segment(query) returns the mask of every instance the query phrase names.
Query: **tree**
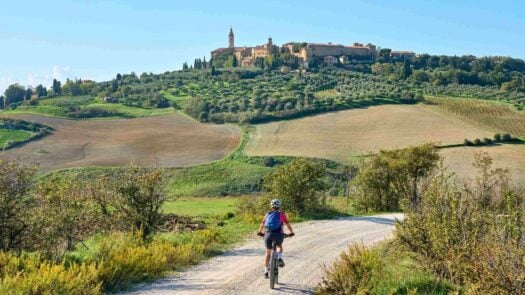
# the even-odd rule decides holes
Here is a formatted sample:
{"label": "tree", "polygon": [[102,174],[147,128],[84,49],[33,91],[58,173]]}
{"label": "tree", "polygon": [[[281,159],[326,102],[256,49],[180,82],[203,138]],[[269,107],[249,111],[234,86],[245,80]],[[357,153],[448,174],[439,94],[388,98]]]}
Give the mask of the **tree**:
{"label": "tree", "polygon": [[52,88],[55,95],[57,96],[61,95],[62,91],[61,90],[61,85],[60,81],[58,81],[55,79],[53,79],[53,83]]}
{"label": "tree", "polygon": [[204,100],[200,98],[191,98],[185,102],[184,111],[184,112],[188,114],[192,117],[196,119],[199,119],[201,113],[206,112],[206,114],[209,110],[208,109],[208,103]]}
{"label": "tree", "polygon": [[45,97],[46,95],[45,91],[46,92],[47,92],[43,86],[44,85],[40,84],[35,88],[35,90],[37,97],[38,98]]}
{"label": "tree", "polygon": [[30,218],[34,202],[34,198],[30,193],[33,183],[33,178],[36,172],[36,168],[29,166],[22,166],[13,161],[0,160],[0,250],[10,250],[21,249],[26,240],[30,226]]}
{"label": "tree", "polygon": [[281,199],[283,203],[283,207],[295,212],[302,213],[309,211],[314,211],[323,205],[321,200],[317,194],[320,190],[325,190],[325,185],[322,179],[325,174],[325,166],[306,159],[295,159],[289,163],[278,168],[264,179],[264,188],[269,192],[272,197]]}
{"label": "tree", "polygon": [[162,214],[161,210],[164,203],[168,198],[166,197],[162,170],[157,168],[151,169],[133,167],[129,167],[119,178],[116,184],[117,200],[114,205],[118,211],[128,228],[141,231],[144,240],[151,234],[158,230],[158,227],[162,221]]}
{"label": "tree", "polygon": [[104,216],[98,210],[98,204],[92,199],[84,181],[75,177],[55,177],[40,183],[36,191],[38,205],[35,211],[36,219],[35,227],[41,232],[45,232],[45,235],[40,235],[34,242],[38,244],[38,248],[48,252],[52,255],[62,254],[64,250],[72,250],[75,244],[82,242],[85,238],[94,233],[99,226],[103,224],[100,219]]}
{"label": "tree", "polygon": [[26,91],[24,87],[19,85],[20,84],[12,84],[6,89],[4,93],[6,100],[5,104],[7,106],[12,103],[17,103],[15,102],[23,101],[26,95]]}
{"label": "tree", "polygon": [[6,108],[5,107],[5,97],[2,95],[0,95],[0,109]]}
{"label": "tree", "polygon": [[403,204],[404,207],[417,208],[421,199],[419,189],[423,179],[434,171],[440,159],[440,157],[435,146],[431,144],[424,144],[424,145],[389,151],[382,151],[360,167],[360,172],[353,182],[356,200],[356,204],[360,210],[367,211],[388,211],[399,210]]}
{"label": "tree", "polygon": [[189,69],[187,62],[184,62],[183,65],[183,70],[186,71]]}

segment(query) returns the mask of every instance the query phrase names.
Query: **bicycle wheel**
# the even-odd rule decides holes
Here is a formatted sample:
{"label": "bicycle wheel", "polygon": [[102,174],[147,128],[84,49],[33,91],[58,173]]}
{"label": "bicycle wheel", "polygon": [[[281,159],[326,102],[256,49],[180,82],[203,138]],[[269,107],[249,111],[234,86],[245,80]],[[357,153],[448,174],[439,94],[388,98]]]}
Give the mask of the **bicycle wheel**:
{"label": "bicycle wheel", "polygon": [[270,267],[269,271],[270,279],[270,288],[273,290],[277,279],[277,273],[276,271],[277,265],[276,261],[277,263],[276,255],[277,257],[275,250],[273,250],[271,254],[270,261]]}

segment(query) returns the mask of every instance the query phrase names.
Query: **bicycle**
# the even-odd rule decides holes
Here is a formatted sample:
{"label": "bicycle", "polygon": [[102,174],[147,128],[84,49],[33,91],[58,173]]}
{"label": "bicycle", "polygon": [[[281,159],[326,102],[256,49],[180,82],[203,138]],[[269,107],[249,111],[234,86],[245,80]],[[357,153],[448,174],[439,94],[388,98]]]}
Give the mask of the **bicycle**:
{"label": "bicycle", "polygon": [[[269,274],[270,288],[274,290],[275,284],[278,284],[278,275],[279,271],[278,262],[278,257],[276,249],[276,242],[272,240],[272,250],[270,258]],[[284,234],[284,238],[288,238],[294,236],[294,234]],[[261,236],[264,237],[264,235]]]}

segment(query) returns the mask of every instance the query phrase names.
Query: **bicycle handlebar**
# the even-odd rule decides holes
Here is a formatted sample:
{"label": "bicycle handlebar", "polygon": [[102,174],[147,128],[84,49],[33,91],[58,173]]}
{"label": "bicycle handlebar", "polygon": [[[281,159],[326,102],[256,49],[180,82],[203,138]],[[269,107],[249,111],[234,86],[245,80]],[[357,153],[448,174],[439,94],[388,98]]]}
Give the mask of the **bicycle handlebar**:
{"label": "bicycle handlebar", "polygon": [[[293,234],[283,234],[284,238],[287,238],[295,236],[295,233],[291,233]],[[257,235],[263,237],[264,237],[264,233],[260,232],[257,232]]]}

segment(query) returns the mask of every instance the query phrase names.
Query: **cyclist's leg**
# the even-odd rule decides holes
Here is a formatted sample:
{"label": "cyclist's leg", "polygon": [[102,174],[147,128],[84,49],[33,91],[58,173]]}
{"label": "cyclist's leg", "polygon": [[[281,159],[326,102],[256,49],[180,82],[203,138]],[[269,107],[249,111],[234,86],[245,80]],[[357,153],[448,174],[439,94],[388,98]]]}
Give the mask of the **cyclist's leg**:
{"label": "cyclist's leg", "polygon": [[279,262],[278,261],[279,266],[283,267],[284,266],[283,255],[283,248],[284,234],[278,233],[275,236],[276,246],[276,250]]}
{"label": "cyclist's leg", "polygon": [[266,232],[264,237],[264,241],[266,250],[265,257],[265,272],[267,272],[269,267],[270,258],[272,249],[272,239],[271,234],[270,232]]}

